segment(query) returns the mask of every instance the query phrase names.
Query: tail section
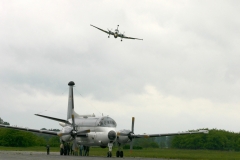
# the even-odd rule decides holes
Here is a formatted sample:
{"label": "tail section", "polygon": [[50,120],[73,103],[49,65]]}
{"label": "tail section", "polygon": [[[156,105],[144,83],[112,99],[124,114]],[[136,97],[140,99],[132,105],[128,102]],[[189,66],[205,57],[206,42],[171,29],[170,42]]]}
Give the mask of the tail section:
{"label": "tail section", "polygon": [[71,80],[68,84],[69,86],[69,92],[68,105],[67,120],[72,118],[72,116],[74,113],[74,103],[73,90],[73,86],[76,84],[72,81]]}
{"label": "tail section", "polygon": [[74,110],[74,99],[73,90],[73,86],[76,84],[72,81],[71,81],[68,83],[69,87],[69,94],[68,103],[68,107],[67,120],[74,118],[71,116],[73,115],[75,117],[81,117],[81,116],[77,114]]}

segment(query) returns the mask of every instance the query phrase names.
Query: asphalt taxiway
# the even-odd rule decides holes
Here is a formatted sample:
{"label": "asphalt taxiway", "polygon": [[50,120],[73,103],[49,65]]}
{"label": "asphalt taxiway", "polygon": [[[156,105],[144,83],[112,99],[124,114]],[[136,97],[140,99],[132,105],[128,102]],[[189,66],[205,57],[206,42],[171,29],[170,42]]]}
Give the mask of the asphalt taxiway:
{"label": "asphalt taxiway", "polygon": [[51,152],[50,155],[47,155],[46,152],[42,152],[26,151],[0,151],[0,160],[38,160],[82,160],[103,160],[116,159],[135,160],[154,160],[152,159],[161,160],[167,160],[165,159],[148,158],[134,157],[130,158],[128,157],[120,158],[114,157],[110,158],[104,157],[97,157],[91,156],[87,157],[81,156],[60,156],[58,152]]}

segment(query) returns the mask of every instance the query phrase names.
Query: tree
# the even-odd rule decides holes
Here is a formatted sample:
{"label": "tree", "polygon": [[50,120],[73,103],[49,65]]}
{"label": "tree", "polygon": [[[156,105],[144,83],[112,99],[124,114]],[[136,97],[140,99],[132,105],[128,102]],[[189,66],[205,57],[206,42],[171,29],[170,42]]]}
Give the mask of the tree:
{"label": "tree", "polygon": [[159,146],[154,140],[154,138],[136,138],[138,139],[134,139],[134,143],[132,143],[136,146],[139,146],[143,148],[159,148]]}
{"label": "tree", "polygon": [[196,134],[192,135],[174,136],[174,137],[172,141],[172,146],[173,148],[186,149],[201,149],[220,150],[235,150],[239,151],[240,149],[240,133],[236,133],[223,130],[211,129],[213,130],[209,130],[209,134]]}
{"label": "tree", "polygon": [[2,123],[5,125],[11,125],[7,122]]}
{"label": "tree", "polygon": [[34,134],[30,132],[23,131],[11,129],[5,128],[1,128],[0,131],[0,146],[22,147],[37,146],[41,146],[46,144],[46,141],[42,138],[38,137]]}
{"label": "tree", "polygon": [[0,124],[3,124],[4,121],[0,118]]}

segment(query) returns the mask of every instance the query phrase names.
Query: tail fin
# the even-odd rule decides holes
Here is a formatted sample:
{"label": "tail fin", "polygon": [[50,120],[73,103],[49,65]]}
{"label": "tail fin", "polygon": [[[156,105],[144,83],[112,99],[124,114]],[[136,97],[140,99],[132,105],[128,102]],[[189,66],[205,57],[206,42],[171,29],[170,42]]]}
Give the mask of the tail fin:
{"label": "tail fin", "polygon": [[68,107],[67,120],[72,119],[72,115],[74,115],[74,117],[82,117],[82,116],[77,114],[74,110],[74,99],[73,90],[73,86],[76,84],[72,81],[71,81],[68,83],[69,87],[69,94],[68,103]]}
{"label": "tail fin", "polygon": [[72,116],[74,112],[74,103],[73,90],[73,86],[76,84],[72,81],[71,81],[68,83],[69,87],[69,92],[68,103],[68,107],[67,120],[72,118]]}

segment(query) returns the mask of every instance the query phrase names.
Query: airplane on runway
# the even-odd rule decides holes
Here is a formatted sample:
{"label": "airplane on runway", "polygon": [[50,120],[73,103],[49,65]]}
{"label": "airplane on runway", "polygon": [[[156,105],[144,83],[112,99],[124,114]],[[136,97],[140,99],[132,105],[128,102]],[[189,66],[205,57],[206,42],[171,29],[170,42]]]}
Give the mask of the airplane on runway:
{"label": "airplane on runway", "polygon": [[115,29],[115,32],[112,32],[112,31],[108,29],[108,31],[102,29],[90,24],[90,26],[94,27],[108,34],[108,38],[109,38],[111,34],[112,36],[113,34],[114,38],[120,37],[121,38],[121,42],[123,38],[130,39],[143,40],[143,39],[136,38],[130,37],[125,36],[124,33],[121,34],[118,29],[119,25],[117,25],[117,29]]}
{"label": "airplane on runway", "polygon": [[[94,115],[81,115],[77,114],[74,110],[74,99],[73,88],[75,84],[72,80],[68,83],[69,89],[68,104],[67,119],[61,119],[47,116],[38,114],[34,115],[53,120],[58,121],[62,128],[60,132],[49,131],[45,130],[38,130],[34,129],[17,127],[13,126],[0,125],[0,127],[12,128],[13,129],[22,130],[46,134],[60,136],[60,142],[65,145],[69,142],[73,142],[72,148],[77,151],[78,145],[93,146],[99,146],[103,148],[109,147],[107,154],[108,157],[112,157],[112,149],[114,141],[118,145],[118,149],[116,153],[116,157],[123,157],[124,154],[121,146],[129,142],[131,151],[133,147],[133,139],[138,138],[144,138],[166,136],[180,135],[193,134],[208,133],[208,130],[202,130],[191,132],[163,133],[165,134],[134,134],[134,124],[136,118],[132,117],[132,123],[131,130],[125,129],[117,131],[116,129],[117,123],[111,117],[107,116],[103,116],[97,117],[93,114]],[[66,148],[61,155],[67,153]]]}

